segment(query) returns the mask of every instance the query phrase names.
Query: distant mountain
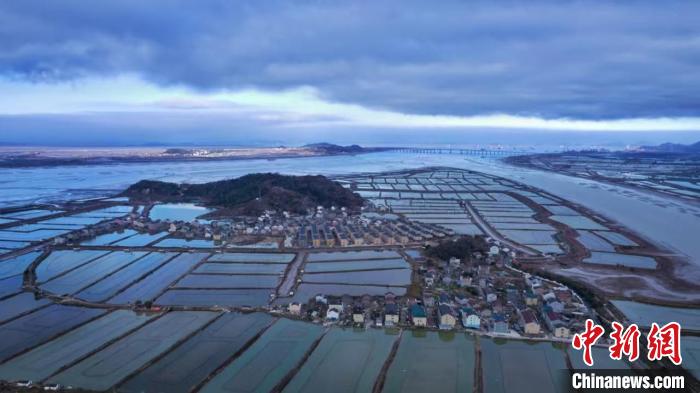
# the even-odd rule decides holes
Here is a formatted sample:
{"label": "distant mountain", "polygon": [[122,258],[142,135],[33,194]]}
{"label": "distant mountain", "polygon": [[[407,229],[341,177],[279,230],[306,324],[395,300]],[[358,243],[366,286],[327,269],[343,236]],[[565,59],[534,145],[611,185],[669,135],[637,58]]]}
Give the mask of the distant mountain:
{"label": "distant mountain", "polygon": [[656,146],[642,146],[639,150],[646,152],[673,153],[700,153],[700,141],[690,145],[677,144],[671,143],[666,143]]}
{"label": "distant mountain", "polygon": [[315,143],[304,145],[303,147],[319,152],[330,154],[337,154],[360,153],[365,152],[372,149],[366,149],[356,144],[352,145],[344,146],[328,143]]}
{"label": "distant mountain", "polygon": [[265,210],[285,211],[302,214],[318,206],[331,207],[345,207],[351,210],[359,210],[364,201],[360,196],[343,187],[338,183],[323,176],[290,176],[271,173],[260,173],[243,176],[239,178],[200,184],[180,184],[147,180],[141,181],[131,186],[122,194],[136,200],[179,202],[199,202],[212,207],[223,208],[242,215],[258,215]]}

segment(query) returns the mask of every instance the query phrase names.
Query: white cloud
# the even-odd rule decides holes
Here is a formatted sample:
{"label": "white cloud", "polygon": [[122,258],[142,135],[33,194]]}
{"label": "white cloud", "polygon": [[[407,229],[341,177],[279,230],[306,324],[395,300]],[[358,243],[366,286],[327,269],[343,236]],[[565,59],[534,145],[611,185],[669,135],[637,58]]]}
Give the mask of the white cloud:
{"label": "white cloud", "polygon": [[235,91],[221,90],[205,92],[181,86],[162,87],[145,81],[134,75],[124,75],[111,78],[86,78],[70,82],[50,83],[35,83],[13,80],[0,80],[0,115],[30,115],[114,112],[216,113],[231,114],[252,120],[271,121],[282,127],[325,127],[330,126],[392,128],[490,128],[587,131],[700,131],[700,117],[669,118],[637,118],[606,120],[548,119],[500,114],[473,116],[460,116],[413,114],[364,107],[356,104],[337,103],[325,100],[314,87],[305,87],[281,91],[243,90]]}

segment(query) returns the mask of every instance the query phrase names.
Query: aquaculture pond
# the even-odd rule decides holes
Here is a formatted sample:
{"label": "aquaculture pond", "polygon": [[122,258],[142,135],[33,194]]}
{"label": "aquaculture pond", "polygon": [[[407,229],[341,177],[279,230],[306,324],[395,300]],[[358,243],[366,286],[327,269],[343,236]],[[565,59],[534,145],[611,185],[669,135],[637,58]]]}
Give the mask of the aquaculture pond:
{"label": "aquaculture pond", "polygon": [[294,258],[295,254],[287,253],[216,253],[207,260],[210,262],[229,262],[236,263],[240,262],[242,263],[246,262],[257,263],[290,263]]}
{"label": "aquaculture pond", "polygon": [[499,230],[500,233],[506,237],[520,244],[556,244],[556,241],[553,236],[557,233],[555,231],[531,230]]}
{"label": "aquaculture pond", "polygon": [[0,217],[7,219],[26,220],[33,219],[55,214],[63,212],[59,210],[51,210],[33,209],[31,210],[26,210],[6,213],[0,214]]}
{"label": "aquaculture pond", "polygon": [[354,285],[331,284],[301,283],[295,290],[294,295],[291,301],[305,302],[318,294],[340,296],[344,295],[357,296],[368,295],[372,296],[383,295],[390,292],[398,296],[403,296],[406,292],[406,288],[399,286]]}
{"label": "aquaculture pond", "polygon": [[288,373],[297,366],[311,348],[315,341],[321,337],[323,330],[320,326],[303,322],[281,319],[276,322],[240,356],[207,383],[199,392],[206,393],[230,392],[243,393],[267,393],[277,386]]}
{"label": "aquaculture pond", "polygon": [[0,301],[0,323],[17,317],[21,315],[45,306],[51,303],[48,299],[42,298],[37,298],[33,293],[23,292],[25,293],[20,293]]}
{"label": "aquaculture pond", "polygon": [[25,241],[29,242],[40,241],[62,235],[69,232],[73,230],[73,229],[68,230],[64,229],[63,230],[55,229],[42,229],[29,232],[16,232],[8,230],[0,230],[0,240],[5,241]]}
{"label": "aquaculture pond", "polygon": [[204,306],[202,307],[221,306],[236,307],[245,306],[254,307],[268,305],[272,291],[269,289],[169,289],[162,295],[156,299],[155,303],[159,305]]}
{"label": "aquaculture pond", "polygon": [[201,265],[194,270],[194,273],[225,274],[273,274],[278,275],[284,273],[287,267],[287,264],[257,263],[221,263],[209,262]]}
{"label": "aquaculture pond", "polygon": [[154,314],[150,315],[137,314],[126,310],[117,310],[73,330],[9,361],[0,366],[0,379],[11,380],[24,380],[42,381],[62,368],[70,365],[109,342],[142,325],[153,318]]}
{"label": "aquaculture pond", "polygon": [[197,333],[165,356],[130,379],[119,387],[119,392],[131,392],[136,393],[147,392],[187,393],[202,383],[208,376],[238,353],[264,328],[272,322],[273,318],[263,313],[247,314],[228,313],[222,315],[205,328]]}
{"label": "aquaculture pond", "polygon": [[26,268],[41,254],[38,252],[31,252],[26,254],[25,254],[0,261],[0,280],[19,275],[22,275]]}
{"label": "aquaculture pond", "polygon": [[123,239],[113,243],[113,245],[123,247],[143,247],[155,242],[159,239],[163,238],[167,234],[163,233],[157,233],[153,234],[143,233],[138,233],[134,235]]}
{"label": "aquaculture pond", "polygon": [[410,284],[412,271],[409,269],[396,269],[392,270],[358,271],[331,273],[316,273],[312,274],[308,273],[304,274],[302,280],[308,283],[329,283],[352,284],[381,285],[400,286]]}
{"label": "aquaculture pond", "polygon": [[592,232],[579,230],[581,231],[577,231],[579,234],[578,241],[582,244],[588,249],[594,251],[610,252],[614,252],[615,250],[614,246],[610,243],[602,238],[596,235]]}
{"label": "aquaculture pond", "polygon": [[68,271],[107,254],[108,251],[87,250],[71,251],[54,251],[41,261],[35,270],[37,282],[45,282]]}
{"label": "aquaculture pond", "polygon": [[60,305],[52,305],[0,325],[0,362],[5,360],[36,345],[40,344],[57,335],[73,328],[89,320],[104,314],[105,310],[73,307]]}
{"label": "aquaculture pond", "polygon": [[474,387],[475,363],[475,342],[473,336],[462,333],[423,331],[404,331],[396,354],[387,373],[382,391],[391,393],[406,392],[472,392]]}
{"label": "aquaculture pond", "polygon": [[119,232],[114,232],[100,235],[92,239],[84,241],[80,244],[88,246],[100,246],[109,245],[123,239],[136,235],[139,232],[129,229]]}
{"label": "aquaculture pond", "polygon": [[527,246],[545,254],[563,254],[564,252],[561,247],[557,246],[559,245],[553,244],[549,245],[545,244],[546,245],[527,245]]}
{"label": "aquaculture pond", "polygon": [[692,373],[696,378],[700,379],[700,337],[683,336],[681,340],[681,349],[683,362],[682,364],[684,368]]}
{"label": "aquaculture pond", "polygon": [[641,327],[649,327],[654,322],[661,325],[674,321],[681,324],[682,329],[700,331],[700,309],[696,308],[683,308],[660,306],[624,300],[611,300],[612,304],[617,308],[632,322],[637,324]]}
{"label": "aquaculture pond", "polygon": [[347,260],[364,260],[371,259],[394,258],[399,258],[400,256],[396,251],[388,250],[367,250],[363,251],[330,252],[328,253],[324,252],[318,253],[310,253],[307,258],[307,261],[311,262],[324,261]]}
{"label": "aquaculture pond", "polygon": [[180,288],[215,288],[219,289],[226,288],[274,288],[278,285],[280,280],[279,276],[271,275],[232,275],[210,274],[191,274],[178,281],[175,287]]}
{"label": "aquaculture pond", "polygon": [[23,241],[8,241],[0,240],[0,255],[4,254],[17,249],[23,248],[31,244],[31,242]]}
{"label": "aquaculture pond", "polygon": [[199,239],[168,238],[166,238],[153,245],[156,247],[161,247],[168,248],[166,247],[177,248],[211,248],[222,247],[222,244],[217,245],[213,240]]}
{"label": "aquaculture pond", "polygon": [[[200,216],[204,215],[212,211],[211,209],[193,204],[189,203],[173,203],[171,204],[157,204],[150,210],[149,217],[152,220],[189,221],[194,221]],[[208,220],[201,220],[206,222]]]}
{"label": "aquaculture pond", "polygon": [[127,287],[144,276],[152,272],[177,254],[175,253],[151,253],[137,260],[120,270],[112,274],[105,277],[99,281],[77,293],[75,297],[90,301],[99,302],[104,301],[113,296],[122,289]]}
{"label": "aquaculture pond", "polygon": [[308,273],[353,271],[362,270],[385,269],[406,269],[411,267],[403,258],[397,258],[395,259],[362,260],[356,260],[345,262],[319,262],[307,263],[304,267],[304,271]]}
{"label": "aquaculture pond", "polygon": [[140,280],[135,282],[124,290],[108,301],[114,303],[120,304],[125,303],[132,303],[138,300],[144,301],[151,300],[157,297],[169,286],[189,271],[204,258],[209,254],[200,253],[184,253],[177,256]]}
{"label": "aquaculture pond", "polygon": [[72,270],[60,276],[54,278],[41,284],[42,289],[55,294],[71,294],[77,292],[108,275],[120,269],[145,256],[147,252],[112,252]]}
{"label": "aquaculture pond", "polygon": [[638,246],[638,244],[621,234],[616,232],[604,231],[596,231],[595,233],[616,245],[625,246]]}
{"label": "aquaculture pond", "polygon": [[612,265],[619,265],[629,267],[652,269],[656,268],[657,263],[653,258],[645,256],[600,252],[594,251],[589,258],[584,259],[584,262],[597,264]]}
{"label": "aquaculture pond", "polygon": [[568,215],[552,215],[550,219],[563,223],[570,227],[575,229],[590,230],[603,230],[607,228],[590,219],[584,216]]}
{"label": "aquaculture pond", "polygon": [[399,337],[398,333],[392,333],[379,329],[371,329],[333,328],[324,337],[311,355],[282,392],[289,393],[295,392],[316,393],[332,392],[343,393],[358,393],[371,392],[375,382],[391,350],[394,343]]}
{"label": "aquaculture pond", "polygon": [[22,290],[23,282],[23,275],[16,275],[0,280],[0,297],[4,297],[9,295],[18,293]]}
{"label": "aquaculture pond", "polygon": [[[616,369],[621,370],[627,370],[631,369],[629,363],[624,360],[615,360],[610,358],[609,348],[606,346],[597,346],[591,348],[594,364],[591,366],[586,365],[583,359],[583,351],[576,350],[569,346],[566,350],[571,363],[572,368],[576,370],[583,370],[587,369],[602,370]],[[637,363],[641,365],[642,361],[638,359]]]}
{"label": "aquaculture pond", "polygon": [[48,382],[77,387],[90,390],[106,390],[120,382],[147,363],[172,347],[190,334],[196,331],[218,315],[217,313],[207,312],[174,312],[166,314],[106,347],[69,368],[49,378]]}
{"label": "aquaculture pond", "polygon": [[482,364],[484,391],[499,393],[540,393],[568,391],[570,381],[564,354],[564,350],[569,344],[498,339],[480,337],[479,341],[482,355]]}

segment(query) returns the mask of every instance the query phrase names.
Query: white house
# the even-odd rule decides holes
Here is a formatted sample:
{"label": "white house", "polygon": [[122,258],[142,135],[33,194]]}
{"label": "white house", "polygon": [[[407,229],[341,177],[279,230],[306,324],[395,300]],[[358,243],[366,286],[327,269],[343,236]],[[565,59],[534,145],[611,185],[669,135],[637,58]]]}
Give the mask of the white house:
{"label": "white house", "polygon": [[301,313],[301,304],[297,302],[293,302],[289,304],[288,309],[289,313],[293,314],[294,315],[300,315]]}
{"label": "white house", "polygon": [[337,321],[340,317],[340,310],[335,308],[329,308],[326,313],[326,320],[333,321]]}
{"label": "white house", "polygon": [[465,328],[472,329],[480,329],[481,324],[479,316],[470,308],[463,308],[461,311],[461,317],[462,323]]}

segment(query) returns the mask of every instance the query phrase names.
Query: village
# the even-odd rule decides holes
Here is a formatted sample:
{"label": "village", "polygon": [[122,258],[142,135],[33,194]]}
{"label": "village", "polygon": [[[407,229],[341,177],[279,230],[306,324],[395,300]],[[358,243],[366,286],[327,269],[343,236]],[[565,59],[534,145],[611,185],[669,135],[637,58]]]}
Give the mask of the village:
{"label": "village", "polygon": [[269,210],[257,217],[239,217],[219,220],[201,220],[151,219],[147,214],[152,206],[137,207],[126,217],[71,233],[54,239],[55,245],[78,243],[82,240],[92,238],[99,234],[130,229],[141,233],[169,235],[173,238],[182,239],[186,241],[197,240],[212,241],[212,246],[221,247],[239,244],[251,244],[255,241],[266,240],[269,248],[300,248],[420,245],[427,241],[453,235],[455,231],[437,225],[404,219],[396,215],[368,211],[358,215],[349,215],[344,207],[325,209],[321,206],[305,215],[292,215],[288,213]]}
{"label": "village", "polygon": [[152,220],[147,216],[148,208],[135,207],[129,215],[54,239],[55,244],[76,244],[100,234],[127,230],[191,240],[207,240],[217,247],[250,238],[279,239],[283,248],[380,248],[385,245],[406,247],[405,253],[412,263],[412,293],[402,297],[390,292],[380,296],[338,296],[316,295],[307,302],[293,301],[284,307],[274,306],[274,311],[318,323],[368,327],[409,327],[448,330],[465,330],[492,335],[566,339],[583,328],[584,321],[593,314],[570,289],[562,285],[532,276],[512,267],[516,254],[493,238],[485,239],[490,246],[487,252],[475,252],[463,258],[451,257],[445,260],[423,256],[421,248],[438,245],[440,240],[452,237],[454,231],[437,225],[402,219],[397,215],[366,212],[361,215],[350,215],[342,208],[318,209],[305,216],[269,211],[258,217],[242,218],[237,221],[183,220]]}
{"label": "village", "polygon": [[487,239],[492,246],[487,254],[476,252],[464,259],[451,257],[447,262],[424,257],[416,250],[410,254],[417,269],[414,274],[414,282],[420,289],[420,296],[399,297],[392,293],[374,297],[367,295],[360,297],[318,295],[307,303],[291,302],[284,311],[296,317],[321,323],[360,327],[386,327],[419,328],[446,330],[464,330],[488,335],[514,337],[530,337],[567,340],[576,332],[583,330],[585,320],[594,316],[584,302],[568,288],[560,284],[532,276],[511,267],[514,254],[491,239]]}

